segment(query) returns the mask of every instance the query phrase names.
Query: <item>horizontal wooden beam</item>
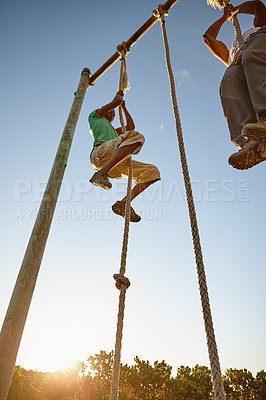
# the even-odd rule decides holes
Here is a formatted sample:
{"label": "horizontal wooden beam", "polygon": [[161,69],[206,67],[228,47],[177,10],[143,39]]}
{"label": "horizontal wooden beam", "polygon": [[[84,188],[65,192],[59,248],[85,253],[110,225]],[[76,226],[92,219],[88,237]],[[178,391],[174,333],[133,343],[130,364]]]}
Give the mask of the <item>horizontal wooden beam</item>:
{"label": "horizontal wooden beam", "polygon": [[[152,16],[125,42],[127,46],[130,49],[148,30],[158,21],[158,17]],[[120,53],[117,51],[90,77],[90,78],[88,87],[94,84],[113,64],[118,61],[120,57]],[[166,12],[178,2],[178,0],[168,0],[163,4],[163,8]]]}

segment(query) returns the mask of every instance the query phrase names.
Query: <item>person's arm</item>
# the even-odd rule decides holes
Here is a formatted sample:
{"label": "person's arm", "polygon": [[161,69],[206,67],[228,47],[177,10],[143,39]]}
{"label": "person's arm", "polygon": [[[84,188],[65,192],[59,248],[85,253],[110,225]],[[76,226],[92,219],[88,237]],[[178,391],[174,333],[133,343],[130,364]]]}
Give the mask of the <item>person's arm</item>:
{"label": "person's arm", "polygon": [[260,0],[257,0],[253,1],[248,1],[243,3],[236,7],[234,7],[234,9],[238,8],[238,13],[246,14],[250,14],[255,16],[254,19],[254,27],[260,27],[266,25],[266,8],[264,4]]}
{"label": "person's arm", "polygon": [[217,40],[217,36],[222,26],[226,20],[231,20],[234,15],[238,12],[238,7],[234,8],[229,2],[223,10],[223,16],[213,23],[207,30],[203,36],[204,42],[213,55],[219,59],[227,66],[229,65],[228,62],[229,51],[226,45],[221,41]]}
{"label": "person's arm", "polygon": [[[125,125],[126,131],[133,130],[135,129],[135,125],[133,120],[127,109],[125,105],[125,101],[123,100],[121,104],[122,109],[126,118],[126,127]],[[120,127],[116,129],[116,130],[118,134],[119,135],[123,133],[121,127]]]}
{"label": "person's arm", "polygon": [[103,106],[99,109],[97,110],[97,114],[104,117],[112,110],[119,106],[123,101],[123,96],[124,94],[122,90],[121,90],[117,92],[113,100],[109,103]]}

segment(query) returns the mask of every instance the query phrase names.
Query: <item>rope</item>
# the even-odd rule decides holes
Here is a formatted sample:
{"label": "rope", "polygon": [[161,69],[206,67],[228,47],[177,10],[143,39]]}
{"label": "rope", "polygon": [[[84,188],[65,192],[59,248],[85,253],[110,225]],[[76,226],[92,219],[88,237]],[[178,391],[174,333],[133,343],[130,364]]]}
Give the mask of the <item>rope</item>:
{"label": "rope", "polygon": [[[129,164],[128,177],[127,192],[125,208],[125,218],[123,239],[119,274],[114,274],[114,278],[116,282],[116,287],[120,290],[118,312],[116,338],[113,367],[110,396],[110,400],[118,400],[120,366],[122,342],[123,326],[126,291],[130,285],[130,281],[125,277],[127,253],[128,241],[129,237],[130,215],[131,190],[132,182],[132,159],[130,156],[128,159]],[[117,49],[121,55],[121,64],[119,86],[119,90],[123,90],[125,92],[129,88],[129,84],[126,71],[126,63],[125,59],[126,55],[129,51],[126,47],[125,41]],[[121,106],[119,106],[119,114],[122,131],[125,132],[125,126]]]}
{"label": "rope", "polygon": [[154,15],[160,19],[165,49],[166,64],[169,77],[171,96],[176,125],[178,144],[186,195],[189,214],[191,229],[194,251],[197,270],[200,294],[206,334],[209,355],[214,389],[215,400],[225,400],[225,396],[216,343],[209,301],[208,291],[204,266],[198,227],[196,214],[193,196],[190,179],[184,143],[183,138],[181,122],[178,108],[173,71],[172,71],[169,47],[165,24],[164,11],[162,5],[159,5],[158,10],[154,10]]}
{"label": "rope", "polygon": [[[234,15],[232,21],[233,23],[236,40],[237,41],[238,51],[234,59],[233,64],[237,64],[241,63],[242,58],[242,54],[245,47],[245,43],[244,43],[242,34],[239,22],[237,16],[238,15]],[[226,5],[230,3],[230,0],[207,0],[207,3],[214,7],[216,7],[216,6],[220,9],[224,8]]]}
{"label": "rope", "polygon": [[[245,47],[245,43],[244,43],[242,34],[239,22],[237,16],[238,15],[235,15],[232,20],[234,28],[235,35],[238,48],[238,51],[235,57],[234,58],[234,64],[240,64],[242,60],[242,57],[243,51]],[[224,5],[227,5],[230,1],[228,0],[224,0]]]}

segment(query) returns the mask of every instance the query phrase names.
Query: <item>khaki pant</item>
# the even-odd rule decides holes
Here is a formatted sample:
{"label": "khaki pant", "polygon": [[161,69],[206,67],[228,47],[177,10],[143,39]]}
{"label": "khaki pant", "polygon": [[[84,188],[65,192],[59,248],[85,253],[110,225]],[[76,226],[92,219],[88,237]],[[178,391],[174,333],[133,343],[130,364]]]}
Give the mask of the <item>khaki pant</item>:
{"label": "khaki pant", "polygon": [[[132,131],[127,131],[116,138],[112,140],[106,142],[98,146],[93,149],[90,156],[90,160],[92,165],[95,170],[100,170],[109,160],[115,153],[118,148],[140,142],[141,144],[134,152],[133,154],[138,154],[142,147],[145,141],[144,136],[137,131],[131,130]],[[136,183],[143,183],[161,179],[159,171],[156,166],[153,165],[132,160],[133,174],[133,178]],[[115,179],[124,178],[128,176],[128,159],[125,159],[118,164],[108,172],[108,177]]]}
{"label": "khaki pant", "polygon": [[224,112],[228,125],[232,142],[240,149],[246,141],[241,133],[243,126],[248,123],[256,123],[258,118],[266,116],[266,26],[264,26],[250,36],[246,43],[242,58],[242,64],[231,64],[225,72],[220,87],[220,95]]}

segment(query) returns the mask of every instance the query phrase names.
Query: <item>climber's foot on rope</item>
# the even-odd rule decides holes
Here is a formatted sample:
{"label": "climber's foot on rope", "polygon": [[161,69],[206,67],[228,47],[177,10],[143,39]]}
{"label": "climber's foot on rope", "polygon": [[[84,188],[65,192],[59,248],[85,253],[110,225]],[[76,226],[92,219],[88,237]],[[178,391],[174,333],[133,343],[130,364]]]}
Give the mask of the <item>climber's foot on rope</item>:
{"label": "climber's foot on rope", "polygon": [[248,169],[253,167],[261,162],[266,160],[266,155],[263,148],[264,146],[264,142],[260,140],[249,140],[243,147],[242,149],[235,153],[230,156],[228,161],[230,165],[234,168],[242,170]]}
{"label": "climber's foot on rope", "polygon": [[111,189],[112,187],[112,185],[108,178],[108,175],[105,173],[99,172],[95,172],[91,179],[90,178],[89,182],[97,186],[99,186],[107,190]]}
{"label": "climber's foot on rope", "polygon": [[266,139],[266,118],[263,119],[262,119],[257,123],[249,123],[244,126],[242,130],[242,136],[249,140],[251,139],[258,140]]}
{"label": "climber's foot on rope", "polygon": [[[117,201],[112,207],[112,209],[114,213],[123,217],[125,217],[125,201]],[[137,214],[136,213],[132,207],[130,207],[130,222],[139,222],[141,219],[141,217]]]}

